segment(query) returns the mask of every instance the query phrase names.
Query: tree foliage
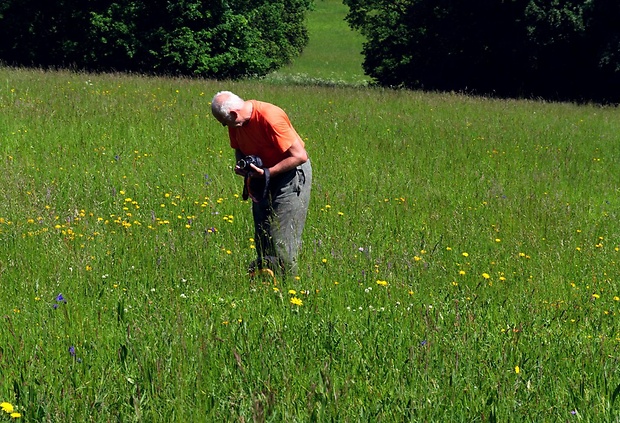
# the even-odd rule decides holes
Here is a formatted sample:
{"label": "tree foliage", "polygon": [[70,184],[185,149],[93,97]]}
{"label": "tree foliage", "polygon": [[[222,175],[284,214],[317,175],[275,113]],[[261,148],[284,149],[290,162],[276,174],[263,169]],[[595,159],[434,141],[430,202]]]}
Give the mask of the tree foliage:
{"label": "tree foliage", "polygon": [[620,3],[609,0],[479,0],[470,2],[451,0],[344,0],[350,9],[346,20],[367,38],[363,48],[365,72],[382,85],[437,90],[455,90],[507,96],[538,96],[561,99],[566,98],[576,99],[619,100],[620,94]]}
{"label": "tree foliage", "polygon": [[263,75],[282,66],[301,53],[308,40],[305,24],[305,15],[312,5],[312,0],[59,0],[52,1],[33,0],[3,0],[0,6],[0,60],[11,64],[45,66],[70,66],[93,70],[117,70],[198,75],[206,77],[235,78],[253,75]]}

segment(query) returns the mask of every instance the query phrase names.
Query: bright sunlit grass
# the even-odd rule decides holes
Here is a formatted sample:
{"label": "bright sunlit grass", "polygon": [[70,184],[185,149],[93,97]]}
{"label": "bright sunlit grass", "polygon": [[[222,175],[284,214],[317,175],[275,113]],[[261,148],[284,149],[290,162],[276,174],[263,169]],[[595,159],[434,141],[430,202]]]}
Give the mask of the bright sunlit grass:
{"label": "bright sunlit grass", "polygon": [[309,36],[309,42],[302,55],[287,66],[267,76],[267,80],[276,83],[320,85],[364,85],[371,79],[365,75],[362,66],[363,57],[362,50],[363,36],[351,29],[344,19],[348,11],[348,7],[338,0],[317,0],[311,13],[308,14],[307,25]]}
{"label": "bright sunlit grass", "polygon": [[[618,404],[620,331],[619,114],[617,109],[364,88],[150,78],[0,68],[0,281],[1,285],[0,380],[1,420],[55,421],[616,421]],[[220,89],[230,89],[245,97],[275,102],[287,111],[311,154],[315,177],[299,277],[291,280],[249,279],[244,270],[254,255],[250,206],[240,198],[241,182],[232,171],[234,160],[223,129],[210,115],[210,98]]]}

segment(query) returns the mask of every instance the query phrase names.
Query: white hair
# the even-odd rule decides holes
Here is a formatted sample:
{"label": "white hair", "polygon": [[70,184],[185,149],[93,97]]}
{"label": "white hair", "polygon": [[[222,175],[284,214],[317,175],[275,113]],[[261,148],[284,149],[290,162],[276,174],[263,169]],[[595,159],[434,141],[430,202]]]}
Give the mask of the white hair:
{"label": "white hair", "polygon": [[237,95],[229,91],[220,91],[214,95],[211,104],[212,109],[212,113],[217,116],[224,117],[228,117],[231,110],[234,109],[238,109],[242,108],[244,104],[244,100]]}

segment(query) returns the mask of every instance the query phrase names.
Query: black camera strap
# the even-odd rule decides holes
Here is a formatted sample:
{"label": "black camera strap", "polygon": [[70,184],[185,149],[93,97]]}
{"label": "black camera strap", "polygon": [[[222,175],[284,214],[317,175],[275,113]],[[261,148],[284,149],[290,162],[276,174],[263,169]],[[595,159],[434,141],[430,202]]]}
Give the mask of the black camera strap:
{"label": "black camera strap", "polygon": [[267,195],[270,182],[270,172],[268,168],[263,168],[264,173],[265,183],[263,194],[263,198],[265,198]]}
{"label": "black camera strap", "polygon": [[248,200],[249,196],[249,176],[245,175],[244,180],[242,198],[244,201]]}
{"label": "black camera strap", "polygon": [[268,168],[261,168],[264,172],[264,187],[260,197],[256,197],[256,193],[252,193],[251,182],[252,178],[248,175],[245,176],[244,181],[243,193],[242,196],[243,200],[246,200],[251,197],[254,202],[259,202],[267,196],[269,187],[270,179],[270,172]]}

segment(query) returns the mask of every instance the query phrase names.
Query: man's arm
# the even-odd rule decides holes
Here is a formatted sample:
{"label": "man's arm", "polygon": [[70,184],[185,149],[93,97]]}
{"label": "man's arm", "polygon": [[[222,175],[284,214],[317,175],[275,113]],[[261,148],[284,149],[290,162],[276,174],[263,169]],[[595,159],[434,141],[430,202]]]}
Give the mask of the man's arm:
{"label": "man's arm", "polygon": [[[285,152],[286,156],[285,158],[268,169],[272,177],[291,170],[304,163],[308,160],[308,156],[307,152],[299,139],[296,139],[289,149]],[[260,169],[253,165],[251,165],[253,172],[252,176],[263,177],[264,175],[264,170]]]}

